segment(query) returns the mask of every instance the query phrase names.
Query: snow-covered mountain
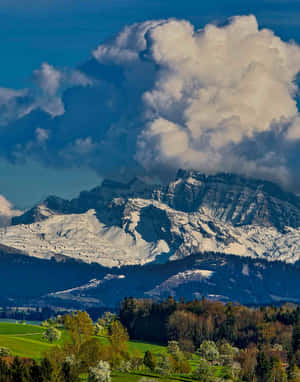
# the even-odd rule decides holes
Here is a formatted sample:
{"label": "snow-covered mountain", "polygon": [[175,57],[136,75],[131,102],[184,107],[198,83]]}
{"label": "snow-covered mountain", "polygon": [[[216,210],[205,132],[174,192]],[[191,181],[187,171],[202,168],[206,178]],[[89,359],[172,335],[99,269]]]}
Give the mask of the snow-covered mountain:
{"label": "snow-covered mountain", "polygon": [[54,255],[60,254],[89,263],[93,262],[110,267],[128,265],[142,265],[153,262],[160,263],[207,251],[294,263],[300,259],[300,198],[284,191],[272,183],[248,179],[234,175],[222,174],[214,176],[206,176],[193,171],[179,171],[176,180],[165,186],[148,185],[137,178],[126,184],[105,180],[102,185],[89,192],[82,192],[78,198],[69,201],[54,197],[50,197],[42,204],[13,219],[13,226],[0,230],[0,243],[23,251],[32,256],[48,259]]}
{"label": "snow-covered mountain", "polygon": [[[74,261],[85,271],[78,278],[69,276],[66,283],[57,281],[49,274],[49,284],[39,297],[48,301],[75,301],[88,304],[107,304],[110,300],[116,302],[127,295],[160,297],[169,294],[191,298],[204,295],[210,298],[231,299],[249,302],[258,302],[283,300],[300,301],[300,292],[297,287],[300,274],[298,266],[300,258],[300,198],[268,182],[250,179],[230,174],[207,176],[194,171],[179,171],[174,182],[163,186],[148,184],[137,178],[128,183],[105,180],[101,186],[89,191],[82,192],[79,197],[69,201],[53,196],[21,215],[13,218],[11,226],[0,229],[0,249],[4,247],[5,261],[12,259],[7,253],[17,253],[18,258],[26,258],[43,265],[59,261],[67,264]],[[111,288],[117,297],[111,297]],[[199,260],[206,259],[204,263]]]}

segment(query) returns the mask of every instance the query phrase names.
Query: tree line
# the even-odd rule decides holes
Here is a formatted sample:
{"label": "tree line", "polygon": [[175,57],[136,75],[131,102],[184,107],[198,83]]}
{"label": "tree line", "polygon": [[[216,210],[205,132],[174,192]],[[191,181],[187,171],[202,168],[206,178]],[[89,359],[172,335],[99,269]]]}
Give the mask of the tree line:
{"label": "tree line", "polygon": [[[87,312],[79,311],[64,315],[59,315],[44,322],[44,338],[53,344],[40,360],[12,357],[8,348],[0,348],[0,382],[78,382],[84,380],[91,382],[110,382],[113,375],[126,375],[131,373],[141,376],[140,382],[152,381],[162,378],[176,377],[183,381],[218,382],[300,382],[300,308],[294,305],[288,304],[278,307],[269,306],[258,308],[251,308],[236,304],[216,302],[203,299],[186,302],[182,300],[178,302],[171,297],[164,301],[128,298],[123,301],[119,315],[107,312],[94,323]],[[129,350],[129,338],[164,344],[164,350],[154,352],[151,344],[142,352]]]}
{"label": "tree line", "polygon": [[[203,299],[185,302],[182,298],[179,302],[170,297],[164,301],[154,301],[150,299],[143,299],[127,298],[122,302],[120,310],[120,320],[127,329],[131,338],[141,340],[166,344],[171,341],[176,341],[183,352],[192,354],[198,351],[204,343],[214,344],[219,355],[223,344],[229,345],[238,350],[233,359],[241,365],[240,378],[245,381],[283,381],[287,380],[300,381],[300,307],[292,304],[286,304],[280,307],[270,306],[251,308],[239,304],[225,303]],[[272,373],[278,373],[277,380]]]}

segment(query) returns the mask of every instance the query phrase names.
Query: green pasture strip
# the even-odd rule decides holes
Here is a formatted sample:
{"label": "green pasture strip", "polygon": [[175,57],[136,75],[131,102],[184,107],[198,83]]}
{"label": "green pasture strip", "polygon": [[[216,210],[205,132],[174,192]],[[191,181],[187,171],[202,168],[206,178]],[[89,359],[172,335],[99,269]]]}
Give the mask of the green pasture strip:
{"label": "green pasture strip", "polygon": [[[128,343],[128,347],[130,352],[139,351],[144,354],[147,350],[152,352],[157,355],[166,353],[167,351],[165,346],[154,344],[136,340],[130,340]],[[107,337],[101,336],[97,336],[97,338],[99,338],[103,344],[107,344],[109,342],[108,341]]]}
{"label": "green pasture strip", "polygon": [[42,358],[43,354],[47,351],[53,346],[62,343],[67,334],[65,331],[62,331],[62,338],[57,342],[52,345],[47,340],[42,337],[46,329],[40,326],[33,325],[6,323],[0,323],[0,346],[9,348],[12,353],[12,355],[17,356],[29,358],[38,359]]}
{"label": "green pasture strip", "polygon": [[9,323],[5,323],[1,322],[0,325],[0,335],[21,334],[31,334],[42,333],[46,330],[43,327],[34,325],[21,324]]}
{"label": "green pasture strip", "polygon": [[42,357],[43,353],[50,349],[52,345],[48,343],[30,339],[29,335],[27,338],[22,337],[1,335],[0,338],[0,346],[9,348],[13,355],[23,357],[37,359]]}
{"label": "green pasture strip", "polygon": [[[42,342],[48,343],[48,341],[47,340],[43,338],[43,333],[38,333],[36,334],[31,334],[9,335],[12,338],[18,337],[21,338],[31,340]],[[1,334],[0,337],[1,339]]]}
{"label": "green pasture strip", "polygon": [[131,352],[139,350],[138,351],[142,352],[140,353],[144,353],[148,350],[157,355],[158,354],[163,354],[167,352],[166,347],[160,345],[142,342],[140,341],[129,341],[128,345],[130,353]]}

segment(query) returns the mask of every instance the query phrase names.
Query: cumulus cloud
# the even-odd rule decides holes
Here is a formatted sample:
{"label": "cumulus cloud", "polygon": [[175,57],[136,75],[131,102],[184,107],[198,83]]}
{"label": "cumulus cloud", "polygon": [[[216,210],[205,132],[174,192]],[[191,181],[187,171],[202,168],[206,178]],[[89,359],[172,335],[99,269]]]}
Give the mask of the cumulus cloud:
{"label": "cumulus cloud", "polygon": [[15,216],[21,213],[20,212],[20,211],[14,209],[13,205],[2,195],[0,195],[0,215],[3,215],[11,217],[11,216]]}
{"label": "cumulus cloud", "polygon": [[92,85],[92,80],[79,71],[75,70],[64,70],[62,71],[55,68],[47,63],[43,63],[40,69],[34,71],[33,75],[33,79],[37,86],[33,108],[40,108],[47,112],[52,116],[58,116],[64,114],[65,111],[63,102],[61,98],[62,93],[67,89],[76,86],[87,86]]}
{"label": "cumulus cloud", "polygon": [[0,227],[2,227],[10,224],[11,218],[18,215],[22,214],[22,211],[16,210],[13,206],[4,196],[0,195]]}
{"label": "cumulus cloud", "polygon": [[61,98],[63,94],[67,89],[78,86],[86,87],[92,85],[92,80],[78,70],[68,69],[59,70],[55,68],[47,63],[43,63],[40,68],[34,71],[32,77],[34,86],[30,89],[16,90],[4,88],[0,88],[0,125],[11,123],[29,114],[33,111],[39,109],[43,110],[53,117],[63,115],[65,111],[63,102]]}
{"label": "cumulus cloud", "polygon": [[0,87],[0,126],[6,124],[13,119],[16,119],[21,117],[25,114],[31,111],[30,104],[27,100],[27,90],[16,90],[4,88]]}
{"label": "cumulus cloud", "polygon": [[[267,173],[265,156],[258,158],[243,158],[242,163],[236,162],[240,144],[247,139],[258,139],[261,133],[274,131],[285,121],[292,121],[298,113],[295,97],[297,90],[295,79],[300,67],[300,48],[292,43],[285,43],[268,30],[259,30],[255,16],[233,18],[227,26],[223,27],[209,25],[200,31],[195,31],[189,23],[174,21],[163,24],[149,31],[148,39],[151,43],[149,55],[160,67],[160,74],[153,88],[143,95],[149,121],[147,127],[140,135],[138,157],[145,166],[153,166],[168,162],[177,166],[197,168],[208,171],[227,170]],[[181,143],[178,151],[174,145],[176,141]],[[275,162],[268,171],[273,172],[273,167]],[[265,155],[270,156],[268,150]]]}
{"label": "cumulus cloud", "polygon": [[289,186],[299,187],[298,178],[300,139],[300,118],[297,105],[298,97],[298,74],[300,70],[300,47],[292,42],[284,42],[270,30],[260,29],[254,16],[240,16],[231,18],[225,26],[210,24],[198,31],[187,21],[174,19],[142,22],[126,27],[114,38],[95,49],[90,59],[76,70],[60,70],[45,63],[33,75],[36,87],[25,94],[8,93],[0,98],[0,121],[5,120],[2,105],[22,106],[22,111],[0,131],[0,142],[7,142],[1,154],[12,161],[31,156],[53,166],[86,165],[101,174],[116,171],[124,173],[137,172],[159,175],[171,174],[178,168],[192,168],[211,173],[222,171],[235,172],[275,180]]}

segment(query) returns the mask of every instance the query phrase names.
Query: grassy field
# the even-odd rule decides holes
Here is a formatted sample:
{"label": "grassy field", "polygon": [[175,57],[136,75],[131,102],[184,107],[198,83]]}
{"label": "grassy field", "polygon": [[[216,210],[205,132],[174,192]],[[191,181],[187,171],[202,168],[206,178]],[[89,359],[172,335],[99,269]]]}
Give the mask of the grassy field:
{"label": "grassy field", "polygon": [[166,347],[154,344],[146,343],[139,341],[130,341],[129,344],[129,351],[131,352],[135,351],[139,351],[144,354],[147,350],[149,350],[155,354],[162,354],[166,353]]}
{"label": "grassy field", "polygon": [[[54,345],[49,344],[45,339],[43,339],[44,328],[40,326],[23,324],[7,323],[0,323],[0,346],[8,347],[11,351],[13,355],[17,355],[23,357],[28,357],[36,359],[40,358],[42,354]],[[129,350],[133,352],[137,350],[144,354],[146,350],[151,350],[153,353],[158,354],[166,352],[166,348],[162,346],[136,341],[129,341]],[[102,342],[106,342],[106,338],[102,338]],[[64,338],[65,333],[63,333],[62,338]],[[61,339],[58,343],[62,342]]]}
{"label": "grassy field", "polygon": [[40,326],[24,324],[20,324],[12,323],[1,322],[0,325],[0,335],[21,335],[28,334],[43,333],[44,329]]}
{"label": "grassy field", "polygon": [[43,353],[53,346],[48,343],[47,341],[42,338],[45,329],[39,326],[23,324],[4,323],[0,323],[0,346],[6,347],[10,349],[13,355],[17,356],[37,359],[41,357]]}
{"label": "grassy field", "polygon": [[[62,342],[66,334],[67,333],[62,332],[62,339],[56,343],[51,344],[43,338],[43,334],[46,329],[40,326],[34,325],[0,322],[0,346],[9,348],[14,356],[26,357],[36,359],[41,358],[43,354],[53,346]],[[139,351],[144,354],[146,350],[150,350],[156,354],[160,354],[166,352],[166,348],[162,346],[136,341],[129,341],[129,348],[130,352]],[[106,338],[100,337],[103,343],[107,342]],[[115,380],[119,380],[118,376]]]}
{"label": "grassy field", "polygon": [[[28,358],[32,358],[37,360],[41,358],[45,352],[51,349],[51,347],[61,343],[66,335],[66,332],[62,332],[62,336],[61,340],[53,344],[48,343],[43,337],[43,334],[46,329],[40,326],[34,325],[10,323],[6,323],[0,322],[0,346],[9,348],[13,355]],[[139,341],[129,341],[129,350],[132,352],[139,351],[143,354],[147,350],[151,350],[155,355],[166,353],[166,347],[153,344],[146,343]],[[130,374],[113,373],[112,382],[138,382],[143,376],[160,380],[160,378],[141,372],[142,373]],[[187,379],[183,377],[178,377],[176,378],[164,379],[165,382],[186,381],[191,381],[191,379]],[[197,360],[196,358],[191,361],[192,368],[195,368],[197,364]],[[101,337],[102,342],[107,342],[107,338]],[[87,380],[83,377],[83,381]]]}

